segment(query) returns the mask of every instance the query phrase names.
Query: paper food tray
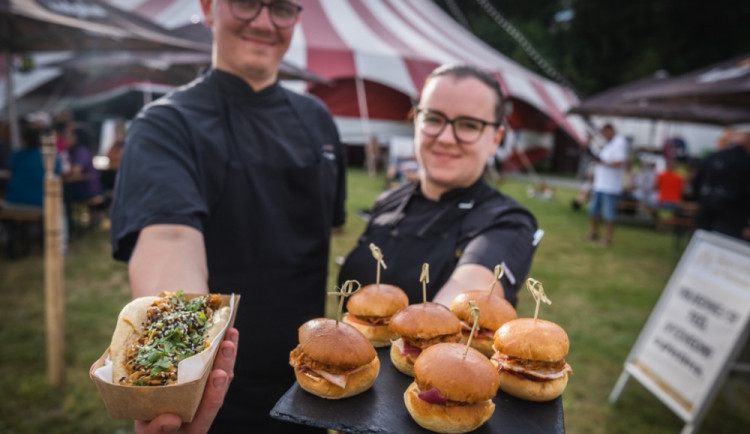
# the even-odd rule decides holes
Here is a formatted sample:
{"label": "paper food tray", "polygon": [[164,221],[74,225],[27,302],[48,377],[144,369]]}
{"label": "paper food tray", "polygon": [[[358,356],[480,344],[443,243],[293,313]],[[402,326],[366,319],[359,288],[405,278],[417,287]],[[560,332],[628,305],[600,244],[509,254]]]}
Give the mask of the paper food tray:
{"label": "paper food tray", "polygon": [[[221,306],[229,306],[231,311],[230,318],[211,346],[202,352],[180,362],[178,366],[178,380],[176,384],[164,386],[124,386],[112,382],[112,365],[109,358],[110,348],[90,367],[90,377],[97,387],[111,418],[118,419],[151,420],[160,414],[171,413],[179,415],[183,422],[191,422],[199,404],[219,346],[227,329],[233,326],[238,307],[240,295],[231,295],[220,295],[222,302]],[[187,299],[198,297],[203,294],[184,294]]]}

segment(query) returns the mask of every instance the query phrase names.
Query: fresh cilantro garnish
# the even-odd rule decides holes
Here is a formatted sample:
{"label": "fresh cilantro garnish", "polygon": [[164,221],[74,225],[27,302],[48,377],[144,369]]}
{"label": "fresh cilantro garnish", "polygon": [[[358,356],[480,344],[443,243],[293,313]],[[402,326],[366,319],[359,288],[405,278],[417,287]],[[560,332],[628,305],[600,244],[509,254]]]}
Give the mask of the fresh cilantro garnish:
{"label": "fresh cilantro garnish", "polygon": [[198,311],[196,316],[200,326],[204,326],[207,320],[207,317],[203,311]]}
{"label": "fresh cilantro garnish", "polygon": [[142,344],[134,362],[148,373],[132,383],[136,385],[148,385],[153,377],[163,372],[169,372],[171,368],[182,360],[199,352],[205,348],[203,336],[207,328],[212,325],[206,313],[208,297],[198,297],[188,301],[181,290],[170,296],[171,309],[164,311],[159,310],[148,325],[142,338]]}

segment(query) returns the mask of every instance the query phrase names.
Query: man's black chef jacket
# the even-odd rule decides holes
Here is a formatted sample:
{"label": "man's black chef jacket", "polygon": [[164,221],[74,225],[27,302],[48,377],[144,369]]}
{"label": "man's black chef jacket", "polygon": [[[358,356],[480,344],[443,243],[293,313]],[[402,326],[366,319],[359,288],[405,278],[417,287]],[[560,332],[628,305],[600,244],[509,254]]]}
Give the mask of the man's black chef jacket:
{"label": "man's black chef jacket", "polygon": [[277,83],[256,93],[237,76],[211,69],[206,75],[146,107],[135,119],[129,131],[115,190],[112,217],[112,251],[115,259],[129,260],[140,230],[153,224],[179,224],[193,227],[204,234],[211,292],[242,294],[236,325],[241,337],[233,385],[219,415],[234,418],[267,418],[272,405],[295,380],[288,362],[289,353],[297,344],[297,329],[304,321],[324,315],[330,228],[344,222],[345,176],[345,154],[330,114],[318,100],[286,90]]}

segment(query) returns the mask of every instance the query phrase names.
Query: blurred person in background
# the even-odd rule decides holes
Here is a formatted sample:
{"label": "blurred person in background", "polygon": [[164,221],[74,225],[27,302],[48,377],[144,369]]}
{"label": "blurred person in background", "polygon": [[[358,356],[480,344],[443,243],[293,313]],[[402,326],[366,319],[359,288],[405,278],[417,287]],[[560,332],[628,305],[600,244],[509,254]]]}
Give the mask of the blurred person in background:
{"label": "blurred person in background", "polygon": [[119,119],[115,122],[114,131],[114,139],[107,151],[108,163],[108,168],[115,171],[119,168],[124,148],[126,133],[126,124],[123,119]]}
{"label": "blurred person in background", "polygon": [[503,125],[503,98],[498,84],[492,75],[471,66],[461,65],[446,65],[435,69],[425,81],[414,117],[416,157],[419,164],[417,181],[383,193],[376,201],[368,225],[351,252],[347,255],[339,274],[339,282],[354,279],[363,284],[376,283],[376,267],[369,245],[373,243],[380,248],[387,266],[381,273],[381,282],[398,286],[404,290],[413,304],[422,300],[422,283],[418,280],[423,262],[429,264],[428,299],[449,306],[458,294],[468,289],[485,288],[494,280],[493,269],[497,265],[505,262],[505,273],[501,281],[502,289],[494,293],[502,295],[512,304],[516,305],[518,289],[529,272],[536,245],[537,222],[530,212],[511,198],[501,193],[484,179],[487,160],[494,155],[505,132]]}
{"label": "blurred person in background", "polygon": [[[331,227],[343,225],[346,171],[344,149],[329,110],[317,99],[290,91],[279,84],[278,68],[289,46],[302,9],[298,1],[200,0],[205,22],[213,31],[212,68],[199,78],[145,107],[130,124],[115,186],[112,211],[112,246],[115,259],[128,261],[132,297],[156,295],[165,290],[181,290],[186,293],[233,292],[242,296],[235,324],[222,343],[194,422],[182,425],[178,416],[165,414],[148,423],[137,421],[136,432],[174,431],[203,432],[210,427],[216,433],[258,432],[265,433],[325,432],[326,430],[274,420],[269,414],[273,406],[295,382],[294,370],[289,366],[289,353],[298,343],[298,326],[325,313]],[[238,346],[238,331],[248,342]]]}
{"label": "blurred person in background", "polygon": [[0,122],[0,170],[8,169],[9,158],[11,151],[10,127],[7,122]]}
{"label": "blurred person in background", "polygon": [[108,206],[100,180],[100,174],[93,164],[94,151],[89,132],[85,128],[78,126],[66,128],[65,134],[67,146],[68,168],[62,173],[63,183],[63,193],[68,226],[68,240],[72,240],[75,232],[77,223],[73,218],[74,207],[79,203],[89,211],[96,220],[101,216],[101,212]]}
{"label": "blurred person in background", "polygon": [[70,145],[68,141],[67,131],[71,126],[73,122],[73,118],[72,113],[68,110],[64,110],[55,114],[52,126],[55,132],[55,143],[56,149],[59,154],[65,153],[68,149]]}
{"label": "blurred person in background", "polygon": [[[590,232],[583,238],[587,240],[596,241],[601,247],[611,246],[613,239],[617,209],[617,203],[624,190],[624,179],[627,169],[628,145],[626,139],[617,133],[612,124],[606,124],[601,128],[600,132],[607,142],[598,153],[590,151],[594,165],[592,185],[592,194],[589,211],[591,223]],[[600,239],[600,222],[605,224],[603,238]]]}
{"label": "blurred person in background", "polygon": [[[4,200],[0,208],[8,210],[30,211],[43,212],[45,168],[41,145],[41,139],[40,135],[42,131],[41,125],[23,121],[21,125],[21,148],[12,152],[9,158],[9,169],[11,173],[7,187]],[[55,173],[59,174],[61,170],[61,161],[56,157],[55,166]]]}
{"label": "blurred person in background", "polygon": [[699,205],[696,220],[696,228],[720,233],[750,242],[750,129],[737,129],[727,132],[721,139],[721,149],[710,155],[700,163],[693,178],[692,190]]}
{"label": "blurred person in background", "polygon": [[106,169],[101,170],[101,179],[102,187],[110,200],[112,198],[117,171],[120,165],[124,149],[126,134],[126,123],[124,119],[116,119],[114,126],[114,138],[108,149],[106,154],[108,162]]}
{"label": "blurred person in background", "polygon": [[68,141],[69,137],[69,131],[72,126],[72,116],[70,112],[65,110],[58,113],[54,116],[52,124],[55,140],[55,147],[58,156],[61,160],[63,174],[64,173],[70,170],[69,156],[68,151],[70,145]]}
{"label": "blurred person in background", "polygon": [[676,169],[676,164],[674,158],[668,158],[665,162],[665,170],[659,173],[656,180],[658,195],[656,203],[659,208],[674,211],[678,210],[683,202],[684,182],[683,176],[678,173]]}
{"label": "blurred person in background", "polygon": [[94,153],[90,134],[85,128],[79,127],[67,128],[68,154],[70,167],[63,175],[65,183],[65,197],[67,202],[71,202],[86,201],[101,196],[102,190],[99,173],[95,168],[93,164]]}
{"label": "blurred person in background", "polygon": [[652,207],[656,205],[658,196],[658,192],[656,188],[657,184],[657,179],[656,164],[652,161],[646,160],[641,162],[640,169],[632,173],[632,187],[631,196],[637,201]]}
{"label": "blurred person in background", "polygon": [[388,182],[388,188],[394,188],[418,181],[419,165],[417,158],[413,155],[402,157],[398,157],[393,164],[389,166],[386,175]]}

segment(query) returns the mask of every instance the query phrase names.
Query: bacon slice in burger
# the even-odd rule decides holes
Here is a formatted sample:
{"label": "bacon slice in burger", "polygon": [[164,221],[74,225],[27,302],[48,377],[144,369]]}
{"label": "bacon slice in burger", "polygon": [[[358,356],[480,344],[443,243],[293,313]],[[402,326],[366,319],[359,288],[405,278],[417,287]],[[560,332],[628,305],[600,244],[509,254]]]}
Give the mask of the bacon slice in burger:
{"label": "bacon slice in burger", "polygon": [[497,368],[501,378],[500,389],[516,397],[532,401],[548,401],[559,397],[565,388],[572,369],[565,359],[569,349],[569,340],[564,330],[556,324],[542,319],[523,318],[507,322],[496,332],[494,343],[497,352],[492,356],[491,361]]}

